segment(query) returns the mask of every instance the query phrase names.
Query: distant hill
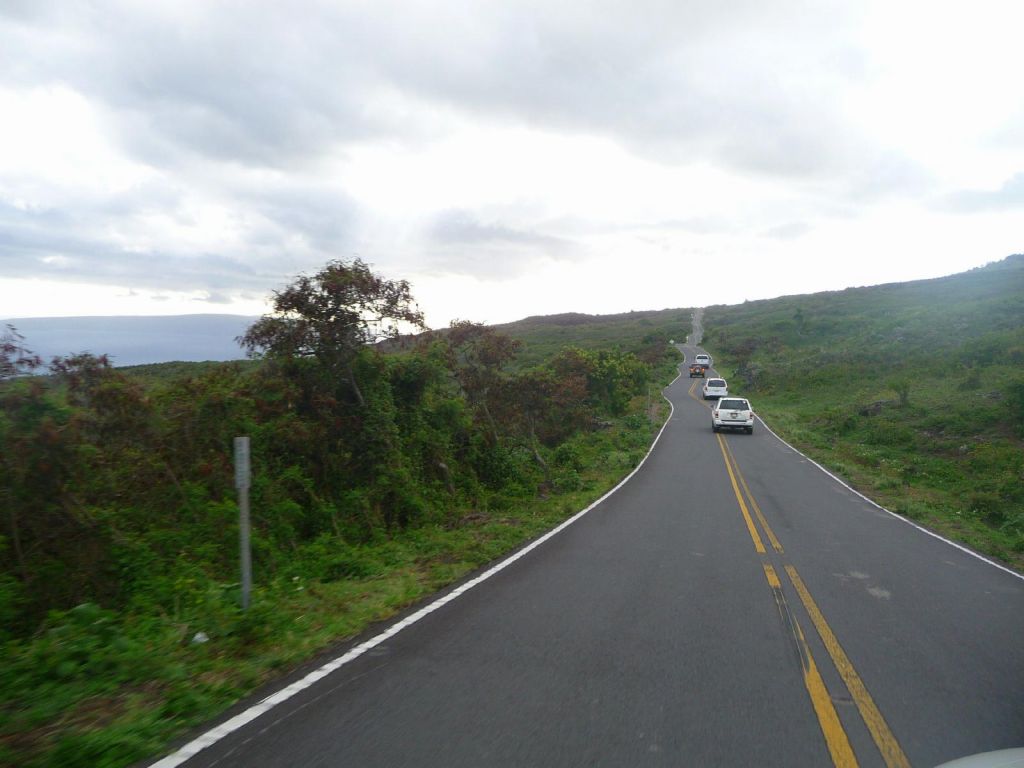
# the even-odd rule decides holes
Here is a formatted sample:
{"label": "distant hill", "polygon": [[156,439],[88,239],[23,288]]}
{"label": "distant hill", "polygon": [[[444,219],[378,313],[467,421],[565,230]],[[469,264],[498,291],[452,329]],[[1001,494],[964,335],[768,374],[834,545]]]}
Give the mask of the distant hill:
{"label": "distant hill", "polygon": [[705,347],[715,355],[717,373],[728,379],[730,393],[751,397],[760,416],[785,438],[877,502],[1024,572],[1024,337],[1024,255],[1020,254],[949,277],[747,302],[741,305],[706,307],[703,318]]}
{"label": "distant hill", "polygon": [[517,361],[518,366],[529,367],[552,355],[563,347],[572,346],[587,349],[595,349],[619,346],[627,350],[653,334],[663,334],[667,340],[684,341],[692,326],[691,308],[660,309],[605,315],[592,315],[577,313],[568,313],[545,316],[532,316],[518,321],[494,326],[494,328],[523,342]]}
{"label": "distant hill", "polygon": [[84,352],[109,355],[114,365],[118,367],[176,361],[222,361],[244,359],[246,355],[235,341],[257,318],[247,316],[212,314],[174,316],[115,316],[48,318],[15,318],[0,320],[0,325],[12,324],[25,339],[25,345],[48,362],[52,357]]}

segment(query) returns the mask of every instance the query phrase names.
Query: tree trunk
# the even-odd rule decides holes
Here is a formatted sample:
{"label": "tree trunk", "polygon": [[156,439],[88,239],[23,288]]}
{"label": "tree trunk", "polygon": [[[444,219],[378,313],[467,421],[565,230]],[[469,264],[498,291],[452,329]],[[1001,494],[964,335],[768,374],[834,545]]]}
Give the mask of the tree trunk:
{"label": "tree trunk", "polygon": [[352,388],[356,396],[358,403],[361,408],[365,408],[366,403],[361,390],[358,385],[351,364],[346,368],[348,376],[348,382]]}
{"label": "tree trunk", "polygon": [[452,482],[450,469],[445,462],[439,460],[436,461],[436,465],[441,471],[447,490],[451,495],[455,495],[456,490]]}
{"label": "tree trunk", "polygon": [[17,519],[17,515],[12,505],[9,511],[9,521],[11,533],[11,538],[17,563],[19,573],[23,583],[28,583],[29,579],[20,540],[20,533]]}
{"label": "tree trunk", "polygon": [[536,436],[534,426],[531,419],[530,428],[530,445],[534,458],[541,467],[544,473],[545,483],[550,485],[551,481],[550,469],[547,463],[540,454],[539,447],[539,442]]}
{"label": "tree trunk", "polygon": [[487,392],[485,391],[481,400],[481,407],[483,411],[490,428],[491,437],[493,445],[497,445],[499,441],[498,438],[498,432],[495,420],[494,419],[486,402]]}

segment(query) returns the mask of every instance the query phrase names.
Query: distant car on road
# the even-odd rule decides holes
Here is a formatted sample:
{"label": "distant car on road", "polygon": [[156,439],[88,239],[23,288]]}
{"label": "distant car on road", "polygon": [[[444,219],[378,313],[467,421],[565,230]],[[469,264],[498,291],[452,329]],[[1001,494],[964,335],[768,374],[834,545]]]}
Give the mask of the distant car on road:
{"label": "distant car on road", "polygon": [[726,380],[719,378],[711,378],[706,380],[702,388],[704,400],[715,399],[728,396],[728,389]]}
{"label": "distant car on road", "polygon": [[706,368],[712,367],[713,362],[711,356],[707,354],[702,353],[696,355],[694,359],[694,363],[702,365]]}
{"label": "distant car on road", "polygon": [[722,397],[711,408],[712,430],[718,432],[723,429],[742,429],[749,434],[753,434],[754,414],[748,400],[735,397]]}
{"label": "distant car on road", "polygon": [[694,362],[689,365],[689,378],[698,377],[704,377],[705,375],[706,367],[698,363]]}

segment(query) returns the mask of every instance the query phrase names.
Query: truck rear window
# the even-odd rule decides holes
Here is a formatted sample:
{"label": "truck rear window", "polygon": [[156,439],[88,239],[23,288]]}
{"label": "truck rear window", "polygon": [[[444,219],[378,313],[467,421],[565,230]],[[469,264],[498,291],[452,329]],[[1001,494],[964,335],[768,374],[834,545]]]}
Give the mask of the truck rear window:
{"label": "truck rear window", "polygon": [[726,381],[719,379],[709,379],[707,385],[710,388],[716,387],[719,388],[724,388],[726,385]]}
{"label": "truck rear window", "polygon": [[748,410],[748,405],[746,401],[741,399],[724,399],[719,401],[719,409],[738,410]]}

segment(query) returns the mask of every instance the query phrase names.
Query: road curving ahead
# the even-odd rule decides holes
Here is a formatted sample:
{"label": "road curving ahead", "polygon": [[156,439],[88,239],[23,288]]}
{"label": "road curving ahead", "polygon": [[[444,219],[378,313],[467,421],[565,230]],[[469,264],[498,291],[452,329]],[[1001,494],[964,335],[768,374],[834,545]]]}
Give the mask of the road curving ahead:
{"label": "road curving ahead", "polygon": [[346,655],[316,672],[300,688],[240,707],[228,720],[238,727],[209,730],[157,765],[220,766],[428,766],[933,765],[968,754],[1024,745],[1024,581],[893,518],[844,486],[764,429],[748,434],[713,435],[706,404],[693,395],[694,382],[681,376],[664,392],[675,408],[652,453],[626,484],[568,525],[477,581],[470,580],[435,602],[353,642]]}

